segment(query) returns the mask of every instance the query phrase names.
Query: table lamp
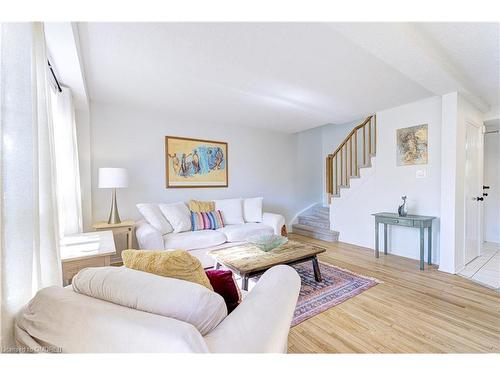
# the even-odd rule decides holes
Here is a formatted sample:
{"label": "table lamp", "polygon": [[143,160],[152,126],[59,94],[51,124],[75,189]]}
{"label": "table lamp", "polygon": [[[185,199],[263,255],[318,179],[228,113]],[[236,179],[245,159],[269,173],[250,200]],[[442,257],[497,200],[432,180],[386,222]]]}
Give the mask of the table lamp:
{"label": "table lamp", "polygon": [[108,224],[117,224],[121,223],[118,211],[116,196],[116,188],[124,188],[128,187],[128,174],[126,169],[122,168],[99,168],[98,179],[98,188],[112,188],[112,201],[110,215],[109,214]]}

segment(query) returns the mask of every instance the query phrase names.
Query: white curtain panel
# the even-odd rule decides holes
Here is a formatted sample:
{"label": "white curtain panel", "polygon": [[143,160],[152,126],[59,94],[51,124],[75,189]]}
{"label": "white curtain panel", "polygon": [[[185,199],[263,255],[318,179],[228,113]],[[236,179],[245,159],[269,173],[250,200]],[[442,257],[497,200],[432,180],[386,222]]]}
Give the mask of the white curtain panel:
{"label": "white curtain panel", "polygon": [[72,234],[83,232],[82,217],[81,191],[75,117],[75,112],[71,92],[68,88],[62,87],[62,92],[55,90],[51,90],[51,104],[52,120],[54,132],[54,146],[56,166],[57,190],[57,197],[59,221],[60,238]]}
{"label": "white curtain panel", "polygon": [[61,285],[62,281],[59,247],[53,132],[49,109],[50,105],[50,96],[47,81],[47,63],[43,27],[42,23],[2,23],[0,27],[0,166],[0,187],[1,191],[0,212],[0,229],[1,247],[0,268],[1,296],[0,337],[1,345],[4,350],[14,346],[13,324],[15,315],[23,305],[27,303],[38,289],[52,285]]}

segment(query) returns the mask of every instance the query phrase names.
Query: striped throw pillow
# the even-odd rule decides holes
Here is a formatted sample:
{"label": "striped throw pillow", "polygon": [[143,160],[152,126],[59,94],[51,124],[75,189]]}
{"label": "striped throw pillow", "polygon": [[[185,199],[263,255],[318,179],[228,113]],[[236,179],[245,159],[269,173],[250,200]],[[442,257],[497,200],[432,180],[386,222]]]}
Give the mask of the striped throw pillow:
{"label": "striped throw pillow", "polygon": [[224,223],[222,217],[221,210],[205,212],[191,212],[191,231],[204,230],[208,230],[206,229],[213,230],[218,229],[224,227]]}

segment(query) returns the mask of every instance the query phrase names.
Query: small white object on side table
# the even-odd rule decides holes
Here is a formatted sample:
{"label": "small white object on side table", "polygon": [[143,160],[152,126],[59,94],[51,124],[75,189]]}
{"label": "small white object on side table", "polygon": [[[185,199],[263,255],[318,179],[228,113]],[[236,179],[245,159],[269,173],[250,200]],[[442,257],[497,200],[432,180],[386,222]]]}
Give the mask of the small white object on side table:
{"label": "small white object on side table", "polygon": [[63,286],[69,285],[74,275],[84,268],[90,267],[109,266],[111,256],[116,254],[115,242],[112,231],[101,231],[99,232],[93,232],[77,234],[64,237],[61,241],[61,255],[63,279]]}

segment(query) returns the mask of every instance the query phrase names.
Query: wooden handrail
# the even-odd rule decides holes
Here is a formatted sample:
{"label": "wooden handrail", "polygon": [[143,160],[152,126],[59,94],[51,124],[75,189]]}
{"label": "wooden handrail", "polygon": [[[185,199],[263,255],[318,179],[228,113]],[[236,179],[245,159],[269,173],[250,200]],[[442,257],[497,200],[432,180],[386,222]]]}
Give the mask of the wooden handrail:
{"label": "wooden handrail", "polygon": [[340,150],[349,140],[349,139],[355,132],[363,127],[370,121],[373,116],[374,115],[367,117],[361,124],[356,126],[347,136],[344,140],[338,147],[335,151],[334,153],[328,155],[332,155],[334,157]]}
{"label": "wooden handrail", "polygon": [[[350,178],[359,176],[359,168],[367,165],[367,153],[369,158],[375,155],[376,150],[377,130],[376,116],[372,115],[367,117],[364,121],[352,129],[342,142],[332,154],[328,154],[326,158],[326,188],[329,198],[332,194],[336,195],[340,193],[340,187],[348,186]],[[358,133],[359,129],[363,131],[362,138],[362,164],[358,165]],[[367,134],[366,127],[368,127],[368,136]]]}

